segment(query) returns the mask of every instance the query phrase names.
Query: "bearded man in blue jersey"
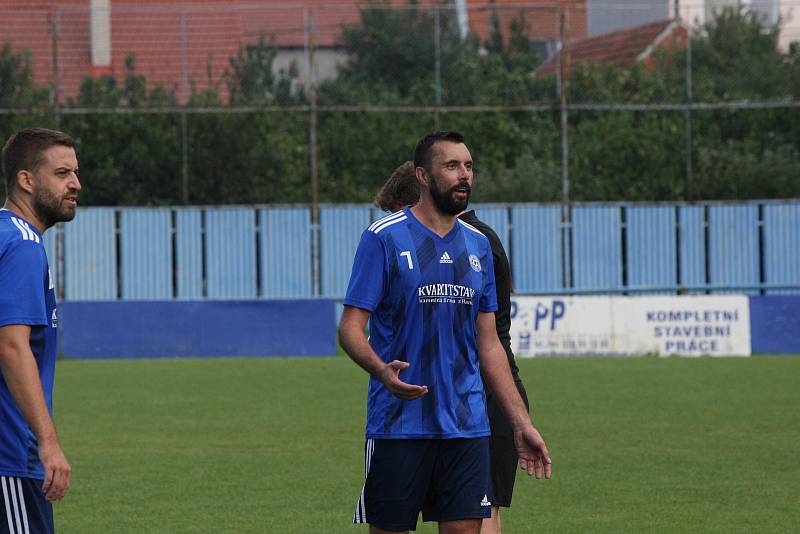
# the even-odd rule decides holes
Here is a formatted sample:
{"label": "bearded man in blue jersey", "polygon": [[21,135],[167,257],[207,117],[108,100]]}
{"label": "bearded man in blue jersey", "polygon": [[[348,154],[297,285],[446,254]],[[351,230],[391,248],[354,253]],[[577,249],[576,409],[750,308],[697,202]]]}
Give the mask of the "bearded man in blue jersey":
{"label": "bearded man in blue jersey", "polygon": [[[353,360],[370,374],[365,454],[366,479],[353,521],[370,524],[370,533],[414,531],[420,510],[425,521],[437,521],[442,534],[479,533],[482,519],[491,515],[490,435],[481,370],[511,424],[522,469],[538,478],[551,476],[551,463],[546,445],[531,421],[513,380],[505,352],[497,336],[494,313],[497,309],[492,254],[488,239],[475,228],[455,217],[467,207],[473,180],[473,161],[462,135],[456,132],[437,132],[421,138],[414,151],[415,172],[421,188],[418,203],[377,221],[364,231],[355,258],[339,332],[340,344]],[[363,331],[369,319],[370,339]]]}
{"label": "bearded man in blue jersey", "polygon": [[52,503],[64,497],[70,485],[71,468],[61,448],[52,419],[52,397],[56,356],[56,330],[58,322],[54,288],[42,239],[45,230],[58,222],[72,220],[77,206],[77,194],[81,187],[77,174],[78,168],[74,140],[65,133],[39,128],[30,128],[13,135],[3,147],[2,168],[6,183],[7,197],[0,215],[0,377],[0,478],[3,502],[0,506],[0,533],[54,533]]}

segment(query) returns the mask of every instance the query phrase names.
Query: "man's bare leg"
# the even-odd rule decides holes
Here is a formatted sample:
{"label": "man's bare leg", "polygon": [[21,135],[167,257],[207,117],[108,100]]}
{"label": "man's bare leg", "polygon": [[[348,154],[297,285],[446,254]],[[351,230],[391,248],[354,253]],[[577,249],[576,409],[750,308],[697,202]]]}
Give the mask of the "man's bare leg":
{"label": "man's bare leg", "polygon": [[370,534],[408,534],[409,531],[390,531],[381,529],[374,526],[370,525]]}
{"label": "man's bare leg", "polygon": [[460,520],[439,522],[439,534],[479,534],[481,527],[481,519],[467,519],[465,520]]}
{"label": "man's bare leg", "polygon": [[500,507],[496,506],[492,506],[491,511],[491,517],[483,520],[481,527],[480,534],[501,534],[502,530],[500,515]]}

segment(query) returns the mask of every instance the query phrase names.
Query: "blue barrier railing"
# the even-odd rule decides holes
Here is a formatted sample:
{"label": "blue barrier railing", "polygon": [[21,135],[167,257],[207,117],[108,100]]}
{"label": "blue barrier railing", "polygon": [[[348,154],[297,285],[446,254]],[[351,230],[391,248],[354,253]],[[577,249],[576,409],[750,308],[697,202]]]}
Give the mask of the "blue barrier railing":
{"label": "blue barrier railing", "polygon": [[[45,233],[45,243],[60,297],[69,301],[183,299],[342,298],[361,231],[381,213],[370,205],[322,205],[319,223],[314,223],[308,206],[266,206],[142,208],[82,208],[75,220]],[[800,294],[800,200],[693,204],[601,203],[577,204],[565,212],[557,205],[519,204],[479,204],[471,206],[492,225],[507,247],[515,290],[519,294],[555,294],[724,293],[735,291],[757,294]]]}

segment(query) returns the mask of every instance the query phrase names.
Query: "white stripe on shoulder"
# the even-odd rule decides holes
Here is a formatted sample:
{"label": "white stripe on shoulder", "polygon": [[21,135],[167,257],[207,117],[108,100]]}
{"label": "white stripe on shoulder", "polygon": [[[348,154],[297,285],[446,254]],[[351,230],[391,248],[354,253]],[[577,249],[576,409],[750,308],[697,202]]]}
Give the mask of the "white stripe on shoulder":
{"label": "white stripe on shoulder", "polygon": [[28,232],[31,237],[31,239],[38,243],[40,242],[40,239],[38,235],[32,230],[27,222],[23,220],[19,221]]}
{"label": "white stripe on shoulder", "polygon": [[5,508],[5,513],[7,520],[7,524],[9,532],[12,533],[14,532],[14,528],[12,520],[12,514],[10,506],[9,496],[7,487],[6,482],[8,477],[2,476],[0,479],[0,485],[2,485],[2,489],[3,493]]}
{"label": "white stripe on shoulder", "polygon": [[404,216],[403,210],[396,212],[382,218],[376,221],[370,225],[369,230],[372,231],[378,226],[385,222],[399,217]]}
{"label": "white stripe on shoulder", "polygon": [[14,218],[16,217],[11,217],[10,219],[20,232],[22,236],[23,240],[30,240],[30,238],[26,230],[21,224],[18,219]]}
{"label": "white stripe on shoulder", "polygon": [[27,511],[25,503],[24,494],[20,478],[15,479],[17,483],[17,487],[19,494],[20,509],[23,521],[24,533],[26,534],[30,534],[29,526],[28,522]]}
{"label": "white stripe on shoulder", "polygon": [[372,231],[376,234],[378,233],[389,226],[390,226],[399,222],[401,222],[407,219],[407,218],[404,214],[402,217],[392,220],[386,222],[376,228],[376,229]]}
{"label": "white stripe on shoulder", "polygon": [[476,233],[485,236],[485,234],[484,234],[476,228],[469,224],[459,219],[457,219],[459,223]]}

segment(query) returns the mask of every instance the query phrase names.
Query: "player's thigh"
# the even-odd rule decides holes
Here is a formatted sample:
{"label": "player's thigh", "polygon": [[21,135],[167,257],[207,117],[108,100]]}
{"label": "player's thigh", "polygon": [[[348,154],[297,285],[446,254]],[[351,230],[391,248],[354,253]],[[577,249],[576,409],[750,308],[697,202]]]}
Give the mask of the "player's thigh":
{"label": "player's thigh", "polygon": [[449,522],[454,521],[482,519],[491,516],[492,497],[490,467],[489,437],[442,440],[442,448],[438,456],[431,487],[423,507],[423,518],[427,521]]}
{"label": "player's thigh", "polygon": [[366,522],[375,527],[393,532],[399,532],[415,528],[420,511],[431,482],[439,440],[385,439],[387,440],[374,440],[375,443],[364,488],[364,507]]}

